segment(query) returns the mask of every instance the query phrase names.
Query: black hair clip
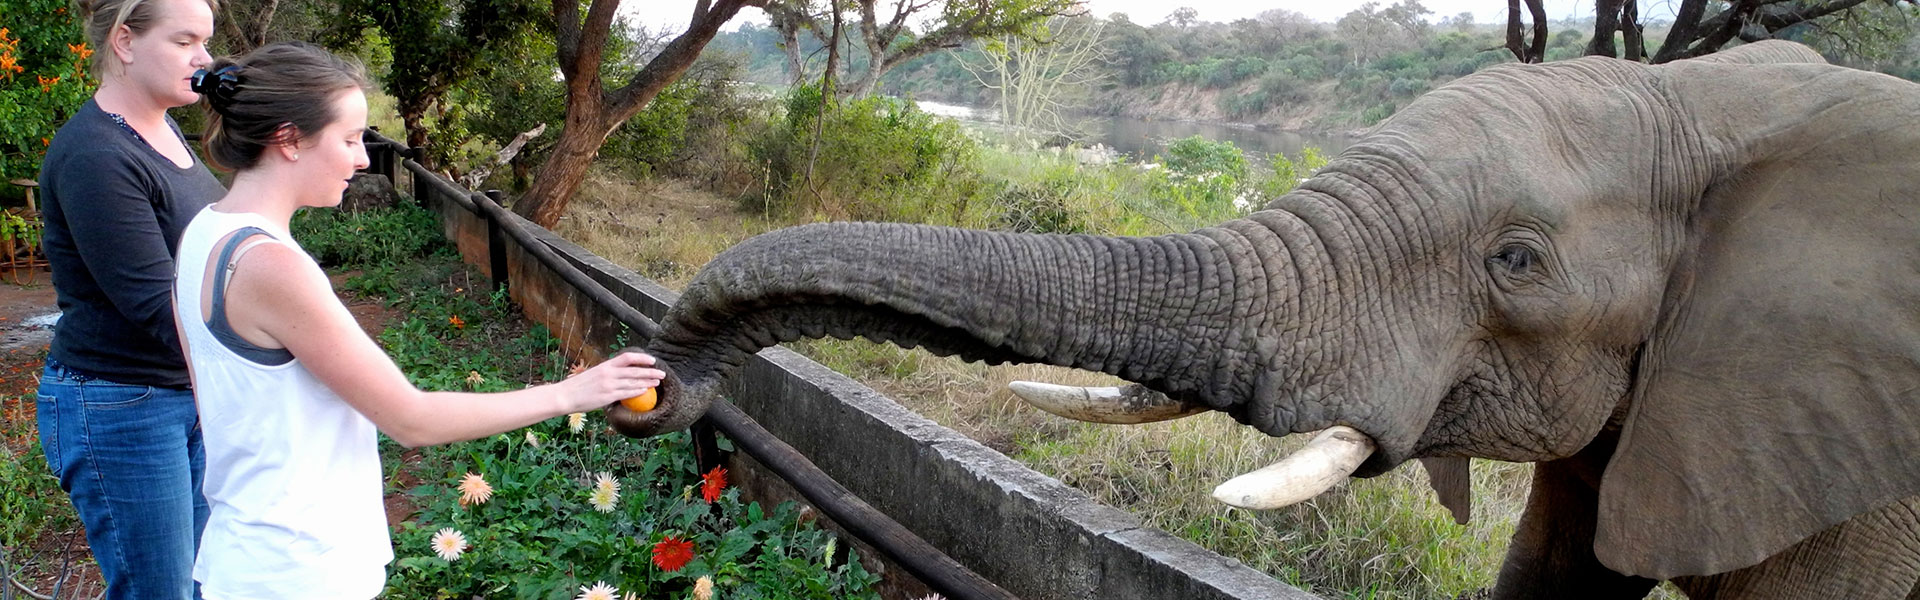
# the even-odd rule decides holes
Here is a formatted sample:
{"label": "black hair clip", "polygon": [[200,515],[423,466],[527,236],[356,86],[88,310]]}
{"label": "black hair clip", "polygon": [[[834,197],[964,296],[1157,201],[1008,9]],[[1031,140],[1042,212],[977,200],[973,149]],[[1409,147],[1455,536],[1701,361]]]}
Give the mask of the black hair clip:
{"label": "black hair clip", "polygon": [[217,105],[231,104],[240,89],[241,81],[239,65],[228,65],[210,72],[205,69],[196,70],[191,79],[191,88],[194,92],[207,96],[210,102]]}

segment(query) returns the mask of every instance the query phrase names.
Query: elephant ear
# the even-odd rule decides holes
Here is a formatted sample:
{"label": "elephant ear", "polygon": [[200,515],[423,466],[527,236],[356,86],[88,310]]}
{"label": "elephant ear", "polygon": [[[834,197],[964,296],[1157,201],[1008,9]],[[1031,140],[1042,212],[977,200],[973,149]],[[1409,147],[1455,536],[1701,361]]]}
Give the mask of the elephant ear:
{"label": "elephant ear", "polygon": [[1859,513],[1920,493],[1920,172],[1912,162],[1920,153],[1920,86],[1839,67],[1808,65],[1715,65],[1674,63],[1666,80],[1676,99],[1699,101],[1684,112],[1720,163],[1705,171],[1668,284],[1659,320],[1641,355],[1631,405],[1600,489],[1595,549],[1598,559],[1616,571],[1658,579],[1723,572],[1750,565]]}

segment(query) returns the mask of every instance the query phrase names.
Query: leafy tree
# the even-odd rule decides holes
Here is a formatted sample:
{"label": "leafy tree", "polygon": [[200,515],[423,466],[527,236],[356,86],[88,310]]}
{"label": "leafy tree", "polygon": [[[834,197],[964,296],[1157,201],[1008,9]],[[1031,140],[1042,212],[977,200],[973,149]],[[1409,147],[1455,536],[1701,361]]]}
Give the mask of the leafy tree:
{"label": "leafy tree", "polygon": [[1195,8],[1189,7],[1179,7],[1167,16],[1166,22],[1178,28],[1186,28],[1191,27],[1199,22],[1198,17],[1198,12]]}
{"label": "leafy tree", "polygon": [[1129,21],[1125,14],[1115,13],[1106,29],[1114,52],[1112,63],[1119,72],[1119,79],[1126,85],[1139,86],[1151,83],[1157,68],[1162,64],[1173,60],[1176,56],[1172,46],[1148,29]]}
{"label": "leafy tree", "polygon": [[341,0],[336,30],[331,34],[335,45],[347,45],[342,41],[359,38],[366,30],[375,31],[391,47],[392,65],[382,82],[387,92],[396,99],[407,133],[408,146],[427,147],[429,134],[426,119],[448,90],[478,73],[484,66],[483,58],[494,55],[493,48],[513,41],[524,30],[540,23],[541,13],[531,0]]}
{"label": "leafy tree", "polygon": [[548,158],[536,174],[532,188],[514,203],[514,211],[543,227],[552,227],[561,216],[596,155],[612,131],[641,110],[689,69],[721,26],[746,6],[763,6],[763,0],[702,0],[695,5],[689,28],[663,45],[637,72],[623,78],[627,83],[608,92],[608,74],[603,69],[619,0],[591,0],[583,18],[578,0],[553,0],[552,15],[557,25],[556,54],[565,84],[565,122]]}
{"label": "leafy tree", "polygon": [[[938,51],[958,48],[973,39],[1018,34],[1049,17],[1071,13],[1077,5],[1076,0],[849,0],[848,4],[857,15],[857,36],[851,36],[863,52],[844,62],[847,72],[836,76],[842,83],[836,90],[836,96],[863,96],[871,94],[879,80],[893,68]],[[795,81],[805,80],[798,33],[805,31],[822,44],[829,44],[835,32],[822,24],[832,20],[830,4],[812,0],[769,0],[765,7],[773,27],[781,32]],[[917,34],[908,27],[909,21],[918,21],[922,30]]]}

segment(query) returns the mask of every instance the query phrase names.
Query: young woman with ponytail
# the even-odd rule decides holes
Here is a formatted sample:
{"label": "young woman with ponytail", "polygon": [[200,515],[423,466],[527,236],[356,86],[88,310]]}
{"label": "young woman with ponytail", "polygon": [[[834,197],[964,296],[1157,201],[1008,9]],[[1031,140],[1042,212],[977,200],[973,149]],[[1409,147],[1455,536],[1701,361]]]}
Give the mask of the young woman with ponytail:
{"label": "young woman with ponytail", "polygon": [[418,391],[358,325],[335,295],[324,273],[289,235],[288,224],[297,208],[337,206],[351,176],[368,162],[362,143],[367,114],[365,78],[360,68],[312,45],[284,43],[265,46],[237,60],[216,62],[199,80],[212,113],[206,147],[214,164],[235,170],[231,192],[195,216],[182,237],[174,299],[179,328],[192,371],[206,443],[206,495],[213,507],[194,572],[207,598],[371,598],[380,593],[392,554],[384,512],[376,430],[407,446],[439,444],[491,435],[566,414],[598,409],[651,388],[664,376],[649,355],[623,353],[562,382],[495,394]]}
{"label": "young woman with ponytail", "polygon": [[208,508],[201,494],[202,445],[188,374],[173,321],[169,290],[174,273],[173,251],[190,218],[226,191],[194,155],[165,110],[200,100],[189,84],[192,73],[212,61],[204,46],[214,32],[214,8],[209,0],[80,0],[99,89],[54,136],[40,172],[45,227],[43,240],[61,313],[38,388],[37,422],[45,457],[77,511],[111,599],[198,599],[189,573]]}

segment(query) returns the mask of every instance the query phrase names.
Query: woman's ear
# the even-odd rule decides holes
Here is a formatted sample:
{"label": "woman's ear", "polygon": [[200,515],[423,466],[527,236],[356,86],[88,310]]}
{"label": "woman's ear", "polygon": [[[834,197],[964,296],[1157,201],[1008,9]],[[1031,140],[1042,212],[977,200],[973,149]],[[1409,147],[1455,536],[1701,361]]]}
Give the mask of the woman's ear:
{"label": "woman's ear", "polygon": [[117,61],[113,68],[117,73],[124,73],[128,65],[134,61],[134,53],[132,47],[136,34],[126,25],[122,24],[114,28],[108,39],[108,43]]}
{"label": "woman's ear", "polygon": [[[1595,555],[1613,570],[1657,579],[1724,572],[1755,563],[1852,516],[1920,493],[1920,172],[1912,166],[1920,151],[1920,86],[1876,74],[1825,66],[1721,66],[1729,72],[1689,69],[1675,74],[1678,98],[1708,87],[1720,91],[1720,103],[1691,106],[1705,143],[1733,146],[1684,220],[1684,235],[1655,330],[1641,357],[1628,415],[1600,489]],[[1722,105],[1737,96],[1769,108],[1758,113]]]}
{"label": "woman's ear", "polygon": [[274,133],[271,144],[272,150],[279,153],[283,159],[290,161],[298,161],[304,135],[300,135],[299,129],[291,123],[283,123]]}

